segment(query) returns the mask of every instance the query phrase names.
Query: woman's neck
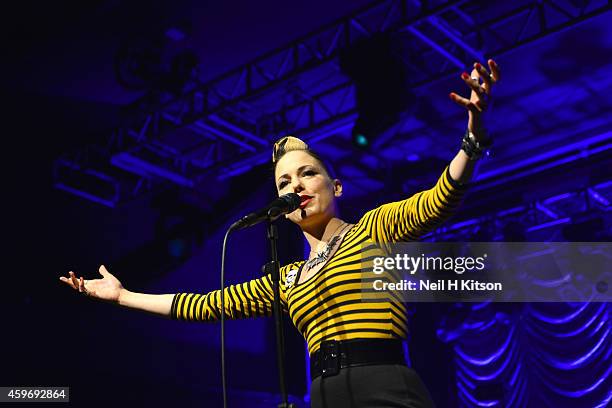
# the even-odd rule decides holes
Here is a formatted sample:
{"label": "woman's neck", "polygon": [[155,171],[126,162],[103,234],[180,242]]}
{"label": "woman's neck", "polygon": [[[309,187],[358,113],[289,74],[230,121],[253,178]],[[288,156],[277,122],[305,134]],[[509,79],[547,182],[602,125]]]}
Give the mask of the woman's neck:
{"label": "woman's neck", "polygon": [[334,217],[326,222],[315,226],[311,226],[302,229],[307,241],[308,241],[311,251],[317,251],[321,243],[326,243],[341,230],[343,225],[347,223],[338,218]]}

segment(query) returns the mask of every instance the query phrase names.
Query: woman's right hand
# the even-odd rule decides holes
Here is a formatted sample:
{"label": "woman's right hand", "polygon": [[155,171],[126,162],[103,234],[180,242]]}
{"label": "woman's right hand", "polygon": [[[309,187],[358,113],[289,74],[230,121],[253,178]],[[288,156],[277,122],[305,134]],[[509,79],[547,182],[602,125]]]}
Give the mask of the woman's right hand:
{"label": "woman's right hand", "polygon": [[77,290],[89,297],[95,298],[115,303],[119,303],[119,298],[121,293],[124,289],[120,281],[107,270],[104,265],[100,265],[99,272],[103,279],[85,280],[83,277],[77,278],[72,270],[68,273],[68,277],[61,276],[59,279],[75,290]]}

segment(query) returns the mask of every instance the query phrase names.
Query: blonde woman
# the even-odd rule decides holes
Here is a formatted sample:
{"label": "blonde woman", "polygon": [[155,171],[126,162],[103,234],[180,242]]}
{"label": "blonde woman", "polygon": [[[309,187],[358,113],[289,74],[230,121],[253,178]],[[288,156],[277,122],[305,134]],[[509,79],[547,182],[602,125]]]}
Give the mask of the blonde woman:
{"label": "blonde woman", "polygon": [[[329,407],[432,407],[432,399],[416,372],[406,366],[401,341],[406,338],[407,322],[404,304],[394,301],[369,301],[361,295],[361,256],[369,243],[380,244],[415,240],[440,224],[458,208],[472,174],[475,162],[489,142],[483,129],[481,116],[486,107],[491,88],[500,78],[499,69],[494,60],[488,60],[488,69],[476,63],[471,75],[463,73],[462,78],[472,91],[469,100],[451,92],[450,98],[468,110],[468,126],[459,151],[442,173],[433,188],[418,193],[402,201],[389,203],[367,212],[354,225],[338,217],[337,201],[343,191],[342,181],[332,178],[323,160],[300,139],[288,136],[276,142],[273,149],[274,176],[278,194],[297,193],[302,199],[300,207],[286,217],[300,227],[310,247],[309,259],[296,261],[281,268],[281,302],[296,327],[303,335],[307,342],[311,360],[311,404],[312,408]],[[131,292],[122,287],[118,279],[101,266],[102,279],[86,280],[70,272],[62,281],[87,296],[181,320],[196,321],[216,321],[223,312],[228,319],[271,315],[273,298],[270,277],[266,276],[225,289],[225,305],[221,305],[220,290],[204,294],[183,293],[156,295]]]}

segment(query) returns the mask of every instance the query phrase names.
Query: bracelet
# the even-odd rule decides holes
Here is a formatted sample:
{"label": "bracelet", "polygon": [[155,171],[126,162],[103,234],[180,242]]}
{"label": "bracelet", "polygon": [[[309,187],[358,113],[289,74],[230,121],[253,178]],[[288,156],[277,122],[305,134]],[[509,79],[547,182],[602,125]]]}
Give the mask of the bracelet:
{"label": "bracelet", "polygon": [[480,159],[486,151],[492,144],[492,139],[487,136],[486,141],[478,141],[473,133],[468,129],[463,137],[461,145],[461,149],[466,153],[470,160],[474,161]]}

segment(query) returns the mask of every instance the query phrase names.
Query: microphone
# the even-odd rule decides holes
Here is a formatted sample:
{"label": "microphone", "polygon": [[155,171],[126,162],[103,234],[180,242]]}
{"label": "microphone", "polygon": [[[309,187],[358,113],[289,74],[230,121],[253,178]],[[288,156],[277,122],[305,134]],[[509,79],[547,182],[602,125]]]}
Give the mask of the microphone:
{"label": "microphone", "polygon": [[295,193],[288,193],[279,197],[263,208],[255,212],[250,213],[234,223],[230,228],[230,230],[235,230],[245,228],[266,220],[273,221],[283,214],[291,213],[300,207],[301,201],[301,197]]}

